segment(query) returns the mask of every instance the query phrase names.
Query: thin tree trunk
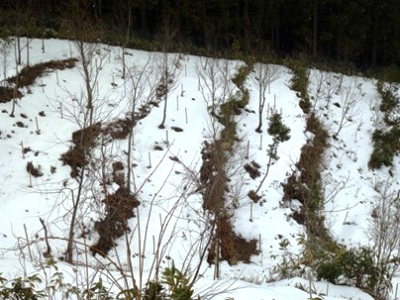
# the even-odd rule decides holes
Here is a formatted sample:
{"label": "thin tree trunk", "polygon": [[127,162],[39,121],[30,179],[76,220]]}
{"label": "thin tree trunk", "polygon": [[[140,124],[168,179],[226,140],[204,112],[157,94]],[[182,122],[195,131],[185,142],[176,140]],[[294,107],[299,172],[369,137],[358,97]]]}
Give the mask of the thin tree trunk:
{"label": "thin tree trunk", "polygon": [[[68,263],[73,264],[73,255],[74,235],[75,231],[74,228],[76,221],[77,212],[81,201],[81,197],[83,188],[83,181],[85,177],[85,167],[83,167],[81,173],[79,177],[79,180],[78,193],[74,203],[73,208],[71,220],[69,229],[68,240],[67,248],[66,252],[65,261]],[[74,199],[73,195],[71,199]]]}
{"label": "thin tree trunk", "polygon": [[314,59],[316,59],[317,55],[318,37],[318,1],[316,1],[314,2],[313,23],[313,37],[312,54]]}

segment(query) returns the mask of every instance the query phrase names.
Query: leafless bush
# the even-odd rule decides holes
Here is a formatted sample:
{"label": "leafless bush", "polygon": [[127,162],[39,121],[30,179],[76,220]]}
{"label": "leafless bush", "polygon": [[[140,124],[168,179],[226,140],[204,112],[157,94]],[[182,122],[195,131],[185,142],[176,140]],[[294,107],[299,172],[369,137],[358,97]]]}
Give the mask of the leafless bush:
{"label": "leafless bush", "polygon": [[384,297],[382,299],[388,299],[389,294],[392,289],[392,280],[398,269],[399,269],[400,255],[399,249],[400,245],[400,190],[397,190],[394,182],[389,180],[377,182],[374,188],[377,193],[371,212],[371,219],[367,234],[370,239],[370,246],[374,255],[374,264],[380,272],[375,289],[375,293]]}
{"label": "leafless bush", "polygon": [[270,85],[281,76],[282,72],[281,66],[272,64],[255,63],[254,67],[252,79],[258,88],[259,98],[258,108],[259,114],[259,120],[258,125],[255,132],[262,133],[262,126],[263,114],[265,106],[267,89],[270,93]]}

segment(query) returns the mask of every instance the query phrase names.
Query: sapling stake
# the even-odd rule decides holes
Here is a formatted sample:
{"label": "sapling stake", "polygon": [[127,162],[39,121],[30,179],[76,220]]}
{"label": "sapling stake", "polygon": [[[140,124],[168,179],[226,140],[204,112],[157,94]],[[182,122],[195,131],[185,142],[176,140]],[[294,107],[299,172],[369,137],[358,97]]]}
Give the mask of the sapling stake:
{"label": "sapling stake", "polygon": [[263,265],[263,258],[262,245],[261,238],[261,234],[259,234],[259,245],[260,261],[262,267]]}
{"label": "sapling stake", "polygon": [[33,259],[33,258],[30,245],[29,237],[28,237],[26,224],[24,222],[23,227],[24,227],[24,231],[27,243],[29,256],[32,263]]}
{"label": "sapling stake", "polygon": [[42,53],[45,53],[45,45],[44,38],[42,38],[42,45],[41,50],[42,48]]}
{"label": "sapling stake", "polygon": [[187,109],[185,106],[185,116],[186,124],[188,124],[188,118]]}
{"label": "sapling stake", "polygon": [[245,159],[249,159],[249,152],[250,146],[250,142],[248,139],[246,149],[246,154]]}
{"label": "sapling stake", "polygon": [[58,86],[59,84],[59,79],[57,69],[55,73],[56,73],[56,82]]}
{"label": "sapling stake", "polygon": [[260,137],[260,141],[259,150],[262,150],[262,148],[263,136],[261,133]]}
{"label": "sapling stake", "polygon": [[60,111],[61,119],[63,119],[63,106],[61,100],[60,102]]}
{"label": "sapling stake", "polygon": [[148,159],[149,163],[148,168],[151,168],[152,167],[151,160],[151,154],[152,153],[148,152]]}
{"label": "sapling stake", "polygon": [[168,130],[166,130],[166,142],[167,148],[169,145],[169,141]]}
{"label": "sapling stake", "polygon": [[185,77],[187,77],[187,65],[185,63]]}
{"label": "sapling stake", "polygon": [[39,127],[38,119],[39,118],[35,117],[36,129],[37,129],[36,132],[37,135],[40,135],[41,131]]}
{"label": "sapling stake", "polygon": [[253,222],[253,204],[251,201],[250,206],[250,216],[249,221],[252,222]]}
{"label": "sapling stake", "polygon": [[154,256],[156,252],[155,251],[155,237],[153,234],[152,239],[153,253]]}
{"label": "sapling stake", "polygon": [[23,142],[22,140],[20,144],[21,146],[22,158],[25,159],[24,147]]}
{"label": "sapling stake", "polygon": [[345,217],[343,221],[343,225],[345,225],[347,220],[348,215],[348,211],[346,211],[346,213]]}

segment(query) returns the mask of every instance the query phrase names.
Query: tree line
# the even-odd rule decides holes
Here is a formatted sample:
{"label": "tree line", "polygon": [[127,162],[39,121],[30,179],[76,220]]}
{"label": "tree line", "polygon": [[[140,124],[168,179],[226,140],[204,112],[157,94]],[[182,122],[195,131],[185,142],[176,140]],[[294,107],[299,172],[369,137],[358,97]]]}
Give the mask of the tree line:
{"label": "tree line", "polygon": [[[400,1],[394,0],[216,0],[86,0],[65,1],[44,0],[5,0],[0,2],[0,21],[2,26],[8,25],[17,19],[9,17],[14,14],[23,14],[26,18],[29,5],[31,19],[38,26],[48,27],[56,30],[66,18],[70,18],[77,9],[84,11],[87,19],[98,25],[123,35],[127,34],[143,39],[155,40],[163,37],[167,26],[169,32],[173,32],[175,42],[189,44],[213,52],[235,49],[247,54],[251,54],[268,49],[281,56],[305,54],[314,60],[342,61],[364,69],[379,66],[398,65],[400,61],[400,24],[397,19],[400,14]],[[79,5],[71,5],[72,1]]]}

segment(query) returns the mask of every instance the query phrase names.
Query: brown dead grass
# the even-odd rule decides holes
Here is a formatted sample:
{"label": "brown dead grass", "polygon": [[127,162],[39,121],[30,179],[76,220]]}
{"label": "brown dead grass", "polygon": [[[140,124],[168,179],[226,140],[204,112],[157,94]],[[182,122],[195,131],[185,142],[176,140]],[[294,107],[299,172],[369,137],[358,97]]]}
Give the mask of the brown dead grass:
{"label": "brown dead grass", "polygon": [[218,259],[227,261],[230,265],[234,265],[239,262],[250,263],[252,255],[258,255],[259,251],[257,248],[257,240],[254,239],[249,241],[241,237],[237,236],[232,227],[231,223],[231,217],[225,212],[220,218],[217,223],[217,234],[213,237],[208,254],[207,261],[210,264],[214,264],[216,259],[217,243],[220,248],[221,257]]}
{"label": "brown dead grass", "polygon": [[79,169],[88,164],[91,149],[96,145],[97,138],[101,132],[101,123],[97,123],[82,130],[80,130],[73,132],[72,137],[72,141],[74,145],[70,147],[66,153],[62,154],[60,159],[64,165],[69,165],[71,168],[71,172],[70,174],[72,178],[79,176]]}
{"label": "brown dead grass", "polygon": [[72,68],[76,65],[77,59],[73,58],[62,60],[54,60],[38,64],[31,66],[27,66],[22,69],[17,76],[12,77],[6,80],[10,83],[17,85],[17,88],[26,87],[32,85],[38,77],[41,77],[48,70],[63,70],[67,68]]}
{"label": "brown dead grass", "polygon": [[134,217],[133,209],[140,205],[140,203],[135,196],[131,194],[125,189],[120,187],[115,193],[107,196],[103,201],[105,205],[105,217],[100,220],[95,222],[94,228],[98,233],[100,237],[96,244],[92,245],[90,249],[93,255],[98,254],[105,256],[115,245],[115,240],[123,235],[125,232],[130,230],[127,224],[128,219]]}
{"label": "brown dead grass", "polygon": [[21,92],[18,90],[13,88],[5,87],[0,86],[0,103],[6,103],[14,99],[20,99],[22,96]]}

